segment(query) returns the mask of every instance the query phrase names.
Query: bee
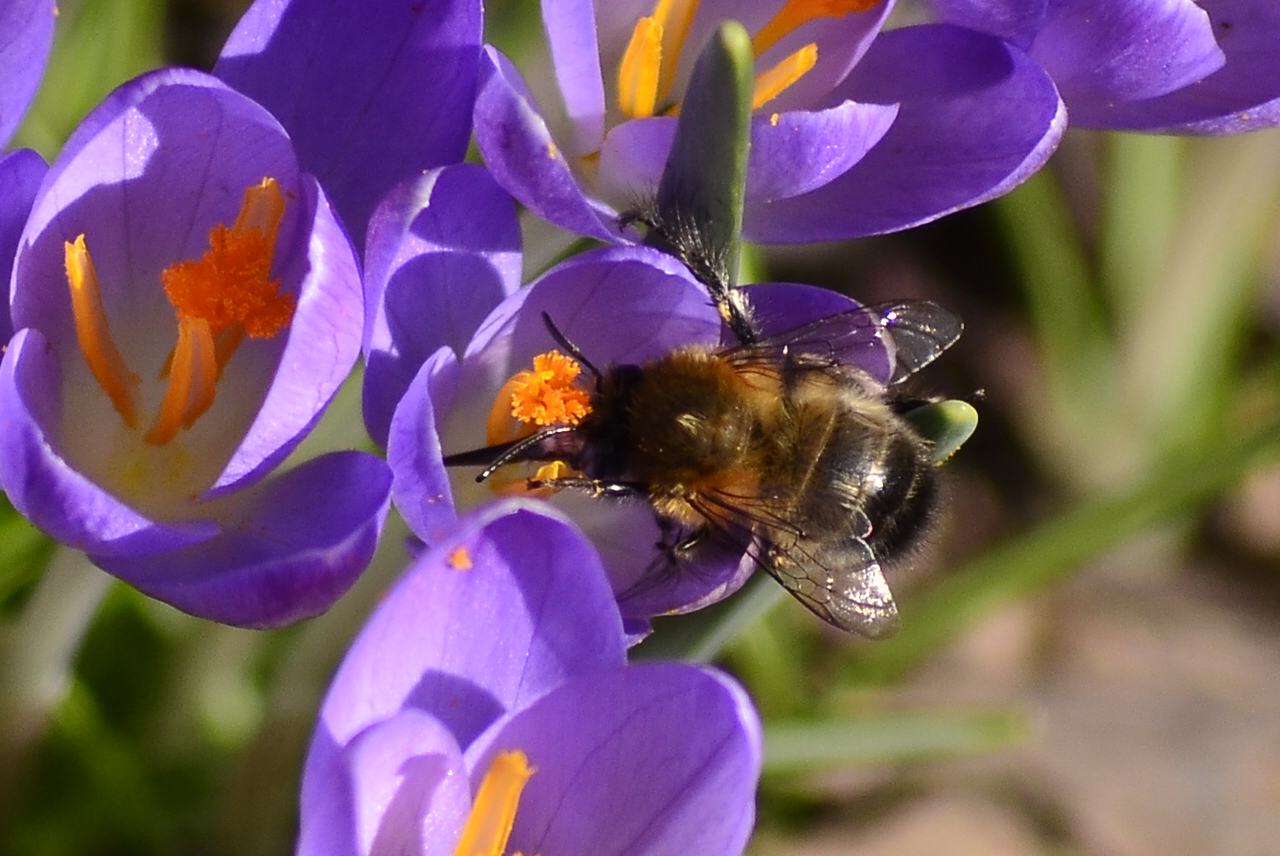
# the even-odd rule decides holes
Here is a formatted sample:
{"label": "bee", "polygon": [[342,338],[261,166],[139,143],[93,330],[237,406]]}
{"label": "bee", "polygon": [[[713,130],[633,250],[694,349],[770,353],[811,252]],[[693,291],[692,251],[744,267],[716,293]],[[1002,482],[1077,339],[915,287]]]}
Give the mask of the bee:
{"label": "bee", "polygon": [[[520,462],[557,462],[559,474],[530,478],[529,488],[583,491],[602,498],[643,501],[653,509],[663,533],[675,533],[663,549],[677,568],[709,544],[744,551],[815,615],[843,630],[880,638],[896,629],[899,615],[882,568],[910,552],[927,529],[939,498],[934,449],[905,416],[924,402],[901,393],[901,383],[935,359],[957,340],[963,328],[958,318],[933,302],[907,301],[850,309],[775,335],[762,335],[742,291],[712,288],[713,298],[737,343],[725,348],[693,343],[642,365],[597,367],[542,314],[551,338],[593,376],[585,414],[579,421],[545,425],[522,439],[445,458],[446,465],[485,465],[477,480],[488,480],[500,467]],[[891,356],[887,377],[877,377],[863,367],[869,353]]]}

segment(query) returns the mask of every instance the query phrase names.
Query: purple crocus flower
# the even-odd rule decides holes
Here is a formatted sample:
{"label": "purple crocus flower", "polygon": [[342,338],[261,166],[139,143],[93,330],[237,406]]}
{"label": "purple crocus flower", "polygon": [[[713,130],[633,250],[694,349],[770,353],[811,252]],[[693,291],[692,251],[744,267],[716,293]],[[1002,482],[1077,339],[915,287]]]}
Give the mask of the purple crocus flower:
{"label": "purple crocus flower", "polygon": [[299,856],[388,856],[392,854],[591,854],[736,856],[742,852],[752,827],[761,756],[759,721],[742,689],[717,671],[680,664],[626,665],[622,624],[596,553],[571,525],[532,503],[511,500],[463,521],[407,572],[352,646],[329,691],[303,772]]}
{"label": "purple crocus flower", "polygon": [[1271,0],[1019,0],[929,0],[941,19],[1000,36],[1025,50],[1051,74],[1067,106],[1070,124],[1086,127],[1176,133],[1234,133],[1278,124],[1280,115],[1280,7]]}
{"label": "purple crocus flower", "polygon": [[792,242],[843,238],[902,229],[1002,194],[1038,169],[1054,148],[1065,125],[1062,104],[1050,76],[1014,45],[990,35],[951,25],[927,25],[880,32],[894,2],[811,3],[776,0],[711,0],[686,2],[543,0],[543,17],[559,92],[535,98],[508,59],[489,47],[482,62],[476,108],[476,142],[499,183],[536,213],[565,229],[606,241],[624,241],[617,216],[654,195],[670,147],[682,90],[702,41],[722,18],[736,18],[752,33],[757,55],[756,106],[747,181],[744,238],[757,241]]}
{"label": "purple crocus flower", "polygon": [[[10,139],[35,95],[51,48],[56,10],[55,0],[6,0],[0,7],[0,147],[4,146]],[[4,194],[7,185],[0,184],[0,194]]]}
{"label": "purple crocus flower", "polygon": [[481,0],[380,0],[370,3],[353,3],[348,0],[257,0],[241,19],[222,51],[213,73],[272,112],[295,142],[302,167],[320,180],[356,244],[362,248],[367,221],[376,204],[395,184],[423,170],[462,161],[469,142],[482,28]]}
{"label": "purple crocus flower", "polygon": [[166,70],[145,75],[116,89],[76,130],[44,179],[19,241],[10,302],[15,333],[0,364],[0,481],[14,505],[50,536],[86,551],[95,563],[145,592],[191,613],[238,625],[272,626],[318,613],[346,590],[370,559],[387,505],[389,477],[384,463],[372,455],[347,451],[314,458],[284,472],[274,472],[312,426],[358,357],[363,312],[359,264],[316,179],[301,170],[290,138],[269,112],[215,78],[189,70]]}
{"label": "purple crocus flower", "polygon": [[[690,343],[717,344],[730,341],[708,293],[679,260],[646,246],[594,249],[559,264],[529,287],[500,302],[462,351],[444,345],[427,358],[395,406],[386,449],[393,474],[393,500],[417,536],[430,545],[438,542],[453,527],[457,508],[493,501],[496,491],[519,489],[528,474],[504,479],[500,473],[481,485],[474,481],[475,469],[445,469],[441,457],[511,440],[511,395],[503,388],[512,377],[535,366],[535,357],[557,348],[542,318],[543,314],[596,365],[643,364]],[[614,502],[564,490],[550,498],[574,518],[599,548],[630,632],[644,633],[647,617],[671,611],[695,609],[726,596],[742,584],[756,565],[742,550],[725,549],[699,557],[697,566],[670,567],[670,555],[659,546],[665,537],[653,512],[645,504]],[[774,284],[748,287],[749,298],[765,333],[780,332],[857,306],[838,294],[806,286]],[[886,382],[892,371],[892,361],[880,342],[868,342],[862,368]],[[380,411],[392,407],[387,401],[373,404]]]}
{"label": "purple crocus flower", "polygon": [[[44,160],[34,151],[24,149],[0,156],[0,283],[4,284],[7,294],[18,241],[41,181],[48,170]],[[0,301],[0,342],[8,342],[13,332],[9,309],[9,300]]]}

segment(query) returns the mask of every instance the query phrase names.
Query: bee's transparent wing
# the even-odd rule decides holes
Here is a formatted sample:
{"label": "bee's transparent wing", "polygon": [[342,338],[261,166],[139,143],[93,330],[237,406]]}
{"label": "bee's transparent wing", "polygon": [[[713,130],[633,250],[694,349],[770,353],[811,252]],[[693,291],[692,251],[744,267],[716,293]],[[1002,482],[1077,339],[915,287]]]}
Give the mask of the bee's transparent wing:
{"label": "bee's transparent wing", "polygon": [[898,611],[880,564],[868,544],[861,537],[851,536],[832,543],[807,539],[779,513],[765,502],[713,492],[702,496],[695,506],[715,531],[744,547],[761,566],[810,611],[837,628],[872,638],[882,638],[896,631],[899,624]]}
{"label": "bee's transparent wing", "polygon": [[724,352],[723,358],[736,365],[760,362],[777,364],[791,357],[805,355],[826,362],[860,368],[884,385],[896,384],[931,362],[959,338],[963,326],[957,317],[939,305],[925,301],[901,301],[892,303],[865,306],[832,315]]}

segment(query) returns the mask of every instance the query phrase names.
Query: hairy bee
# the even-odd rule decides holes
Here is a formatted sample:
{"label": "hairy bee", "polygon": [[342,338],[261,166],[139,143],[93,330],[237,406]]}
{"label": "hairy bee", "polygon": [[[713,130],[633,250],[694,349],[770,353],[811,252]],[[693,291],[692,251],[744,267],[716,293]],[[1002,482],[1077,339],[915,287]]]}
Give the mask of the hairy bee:
{"label": "hairy bee", "polygon": [[[739,343],[727,348],[691,344],[643,365],[596,367],[543,316],[553,339],[595,376],[585,415],[575,424],[549,424],[520,440],[445,458],[448,465],[487,465],[478,480],[488,479],[500,466],[521,462],[558,462],[572,472],[531,479],[530,487],[579,490],[603,497],[644,500],[652,507],[664,532],[678,533],[666,549],[676,559],[694,559],[702,544],[741,547],[811,611],[838,628],[877,638],[897,627],[897,609],[881,568],[916,544],[932,515],[937,495],[934,450],[903,415],[922,402],[900,395],[898,385],[947,349],[961,335],[961,321],[939,306],[921,301],[859,307],[774,335],[760,335],[742,292],[725,288],[714,293],[722,315]],[[879,380],[860,365],[872,348],[891,355],[892,368]]]}

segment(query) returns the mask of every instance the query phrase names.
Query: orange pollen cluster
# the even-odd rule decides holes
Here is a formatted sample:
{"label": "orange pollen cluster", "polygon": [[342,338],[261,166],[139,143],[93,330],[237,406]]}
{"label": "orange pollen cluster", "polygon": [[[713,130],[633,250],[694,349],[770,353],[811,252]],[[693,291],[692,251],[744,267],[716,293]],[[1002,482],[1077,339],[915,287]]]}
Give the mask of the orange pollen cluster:
{"label": "orange pollen cluster", "polygon": [[533,361],[533,371],[520,372],[509,381],[512,416],[518,420],[542,426],[557,424],[575,425],[590,412],[590,394],[572,385],[582,371],[576,361],[562,354],[553,351],[536,356]]}
{"label": "orange pollen cluster", "polygon": [[[295,306],[293,295],[279,295],[279,281],[270,279],[278,230],[286,202],[275,179],[269,178],[246,190],[240,213],[231,228],[219,223],[210,232],[210,248],[201,259],[180,261],[159,275],[179,322],[177,342],[160,375],[169,379],[160,410],[143,440],[152,445],[166,445],[183,428],[189,428],[213,404],[217,380],[244,336],[270,339],[291,322]],[[79,344],[88,366],[129,428],[136,427],[136,388],[140,381],[125,362],[110,333],[95,270],[83,234],[65,246],[66,268]]]}
{"label": "orange pollen cluster", "polygon": [[[698,0],[658,0],[652,15],[638,20],[618,69],[618,106],[629,119],[653,116],[662,104],[668,104],[664,112],[677,114],[680,106],[669,102],[681,53],[699,5]],[[799,27],[817,18],[840,18],[852,13],[866,12],[885,0],[789,0],[752,38],[753,52],[757,58]],[[753,96],[753,110],[771,100],[807,73],[817,61],[817,47],[811,42],[757,76]]]}

